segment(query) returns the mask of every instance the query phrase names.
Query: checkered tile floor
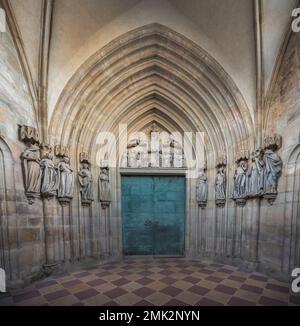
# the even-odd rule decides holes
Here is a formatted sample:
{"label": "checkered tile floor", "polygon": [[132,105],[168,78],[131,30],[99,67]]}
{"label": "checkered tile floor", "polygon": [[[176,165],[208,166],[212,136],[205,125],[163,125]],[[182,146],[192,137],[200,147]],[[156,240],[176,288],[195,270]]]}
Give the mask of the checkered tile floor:
{"label": "checkered tile floor", "polygon": [[[196,305],[277,305],[300,304],[300,298],[290,297],[288,284],[276,281],[258,273],[245,273],[235,267],[218,264],[210,264],[182,259],[164,259],[134,260],[130,259],[119,262],[110,263],[91,269],[69,273],[58,274],[37,282],[24,289],[11,292],[10,297],[12,304],[17,305],[102,305],[108,306],[117,305],[160,305],[173,306]],[[8,300],[8,293],[0,298],[0,303]]]}

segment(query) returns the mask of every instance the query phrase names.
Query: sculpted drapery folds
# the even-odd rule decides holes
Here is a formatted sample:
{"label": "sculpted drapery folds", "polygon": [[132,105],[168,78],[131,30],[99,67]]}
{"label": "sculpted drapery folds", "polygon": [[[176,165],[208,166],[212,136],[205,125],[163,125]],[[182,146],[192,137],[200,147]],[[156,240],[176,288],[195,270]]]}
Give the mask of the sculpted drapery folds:
{"label": "sculpted drapery folds", "polygon": [[225,167],[223,166],[219,166],[218,169],[215,184],[215,196],[216,204],[221,206],[225,204],[226,198],[226,180]]}
{"label": "sculpted drapery folds", "polygon": [[57,195],[57,192],[59,184],[58,174],[57,169],[53,161],[53,157],[51,153],[47,152],[43,157],[40,163],[42,170],[42,177],[41,194],[45,197],[52,197]]}
{"label": "sculpted drapery folds", "polygon": [[32,204],[35,197],[39,197],[41,188],[41,182],[42,172],[40,166],[40,147],[36,144],[30,144],[21,155],[24,175],[24,181],[26,194],[28,198],[30,204]]}
{"label": "sculpted drapery folds", "polygon": [[263,158],[263,153],[262,149],[259,149],[254,152],[252,152],[251,157],[252,162],[247,172],[247,196],[250,197],[254,197],[262,195],[264,190],[264,182],[265,164]]}
{"label": "sculpted drapery folds", "polygon": [[200,170],[200,174],[197,181],[196,192],[196,198],[199,206],[201,207],[205,207],[207,203],[208,195],[208,186],[206,173],[205,169]]}
{"label": "sculpted drapery folds", "polygon": [[70,166],[70,160],[68,157],[64,156],[61,160],[58,165],[59,182],[58,191],[58,199],[61,201],[68,201],[72,199],[73,198],[74,182],[74,174],[73,170]]}
{"label": "sculpted drapery folds", "polygon": [[237,163],[237,167],[233,178],[233,199],[242,199],[246,198],[247,194],[246,192],[247,188],[247,176],[246,176],[248,168],[248,161],[247,163],[248,158],[247,154],[243,153],[240,153],[236,162]]}
{"label": "sculpted drapery folds", "polygon": [[102,167],[100,171],[98,186],[99,188],[99,201],[100,201],[103,208],[108,207],[111,201],[110,185],[109,180],[109,171],[108,167]]}
{"label": "sculpted drapery folds", "polygon": [[280,157],[271,149],[266,149],[264,155],[266,167],[265,172],[265,193],[268,194],[277,194],[277,190],[278,182],[282,172],[282,161]]}
{"label": "sculpted drapery folds", "polygon": [[93,202],[92,185],[93,181],[91,171],[90,173],[89,163],[82,163],[82,166],[78,174],[80,186],[81,199],[82,205],[87,205],[91,203],[92,200]]}

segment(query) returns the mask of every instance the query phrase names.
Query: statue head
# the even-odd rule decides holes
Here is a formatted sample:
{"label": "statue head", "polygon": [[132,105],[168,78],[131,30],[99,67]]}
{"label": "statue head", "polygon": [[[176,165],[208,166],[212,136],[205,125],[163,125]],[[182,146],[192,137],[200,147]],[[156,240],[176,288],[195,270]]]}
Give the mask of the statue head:
{"label": "statue head", "polygon": [[62,160],[63,162],[69,164],[70,162],[70,161],[69,157],[65,156],[64,156]]}

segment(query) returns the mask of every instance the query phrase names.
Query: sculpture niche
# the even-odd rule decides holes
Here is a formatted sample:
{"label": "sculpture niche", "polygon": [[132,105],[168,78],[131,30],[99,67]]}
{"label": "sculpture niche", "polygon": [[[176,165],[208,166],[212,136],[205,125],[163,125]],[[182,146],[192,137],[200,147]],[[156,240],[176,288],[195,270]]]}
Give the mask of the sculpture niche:
{"label": "sculpture niche", "polygon": [[208,198],[208,186],[206,173],[206,169],[204,168],[200,170],[200,174],[197,181],[196,192],[196,197],[199,207],[204,208],[206,207]]}
{"label": "sculpture niche", "polygon": [[221,207],[225,206],[226,198],[226,184],[227,182],[225,168],[227,163],[226,159],[223,155],[222,157],[219,157],[217,165],[217,172],[215,184],[215,201],[217,206]]}
{"label": "sculpture niche", "polygon": [[78,173],[78,175],[80,186],[81,202],[83,206],[87,206],[90,205],[93,200],[92,185],[93,184],[92,175],[90,171],[89,164],[88,162],[83,162],[80,170]]}
{"label": "sculpture niche", "polygon": [[27,147],[21,155],[23,175],[24,181],[25,190],[25,194],[28,200],[29,204],[33,204],[35,199],[40,197],[41,181],[42,177],[42,173],[40,165],[40,157],[39,136],[37,131],[35,128],[27,126],[19,126],[19,130],[20,140],[24,142]]}
{"label": "sculpture niche", "polygon": [[109,207],[111,200],[110,186],[109,177],[109,168],[107,167],[101,167],[99,178],[98,186],[99,188],[99,200],[103,209]]}

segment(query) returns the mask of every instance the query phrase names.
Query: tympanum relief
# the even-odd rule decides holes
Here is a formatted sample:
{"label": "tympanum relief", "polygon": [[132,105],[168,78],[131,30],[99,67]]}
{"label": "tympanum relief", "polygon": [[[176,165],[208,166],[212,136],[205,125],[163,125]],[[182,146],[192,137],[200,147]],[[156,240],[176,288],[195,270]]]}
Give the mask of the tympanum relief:
{"label": "tympanum relief", "polygon": [[173,135],[161,129],[154,123],[147,129],[143,132],[134,133],[129,139],[127,145],[127,149],[122,158],[121,167],[134,168],[181,168],[185,167],[185,164],[183,152],[181,144]]}

